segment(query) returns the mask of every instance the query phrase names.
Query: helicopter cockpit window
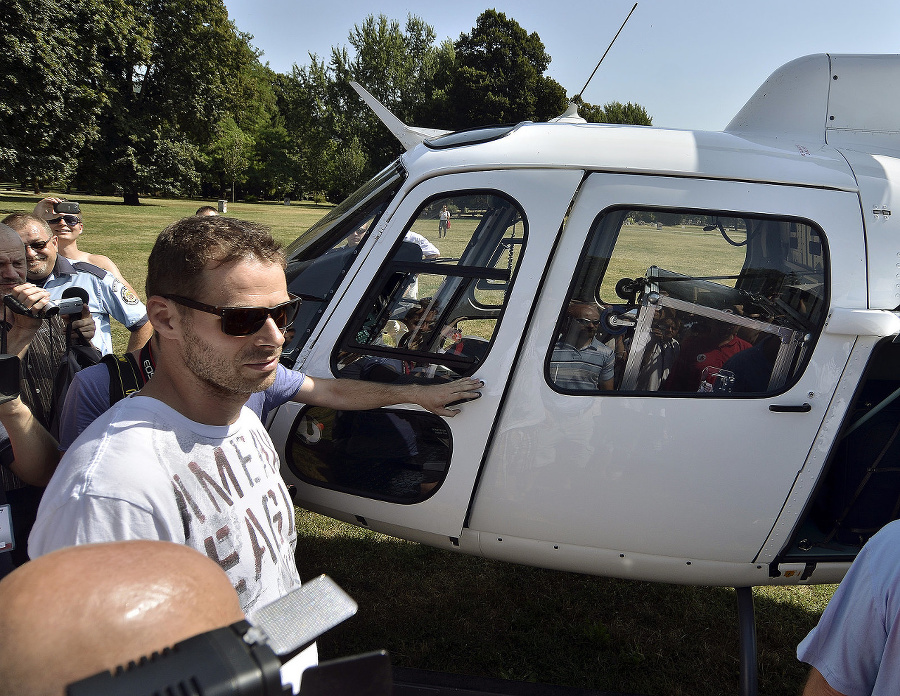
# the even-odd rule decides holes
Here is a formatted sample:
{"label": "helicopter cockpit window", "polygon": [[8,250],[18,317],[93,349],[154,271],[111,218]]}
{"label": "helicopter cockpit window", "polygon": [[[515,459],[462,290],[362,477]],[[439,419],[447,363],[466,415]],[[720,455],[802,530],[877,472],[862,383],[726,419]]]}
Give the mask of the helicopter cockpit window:
{"label": "helicopter cockpit window", "polygon": [[334,366],[337,376],[390,382],[448,380],[473,374],[484,361],[511,288],[527,234],[522,212],[512,201],[494,193],[467,193],[430,200],[413,219],[359,307],[340,344]]}
{"label": "helicopter cockpit window", "polygon": [[368,232],[372,230],[401,185],[404,177],[403,169],[394,163],[377,175],[339,205],[329,211],[323,218],[291,244],[286,250],[287,260],[286,274],[289,291],[302,298],[303,302],[283,350],[282,362],[292,367],[299,353],[351,265],[364,245]]}
{"label": "helicopter cockpit window", "polygon": [[561,312],[547,360],[548,381],[562,392],[688,393],[712,396],[765,395],[785,390],[798,378],[825,321],[827,303],[825,238],[817,228],[806,221],[684,211],[621,209],[604,213],[593,226],[566,303]]}
{"label": "helicopter cockpit window", "polygon": [[[510,199],[493,192],[465,192],[428,200],[409,223],[362,300],[339,341],[331,363],[337,377],[388,383],[433,383],[475,374],[486,359],[509,296],[527,237],[527,224],[520,208]],[[319,407],[301,412],[293,429],[287,463],[298,476],[316,485],[404,504],[420,502],[440,487],[450,463],[451,434],[444,420],[429,413],[388,408],[362,412],[341,412]]]}

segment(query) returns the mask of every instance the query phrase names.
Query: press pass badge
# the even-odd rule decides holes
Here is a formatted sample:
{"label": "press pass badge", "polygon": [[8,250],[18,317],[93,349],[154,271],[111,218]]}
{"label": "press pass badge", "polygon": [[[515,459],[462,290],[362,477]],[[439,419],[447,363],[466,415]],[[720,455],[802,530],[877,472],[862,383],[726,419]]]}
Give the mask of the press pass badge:
{"label": "press pass badge", "polygon": [[10,504],[0,505],[0,552],[10,551],[14,549],[14,542],[12,526],[11,509]]}

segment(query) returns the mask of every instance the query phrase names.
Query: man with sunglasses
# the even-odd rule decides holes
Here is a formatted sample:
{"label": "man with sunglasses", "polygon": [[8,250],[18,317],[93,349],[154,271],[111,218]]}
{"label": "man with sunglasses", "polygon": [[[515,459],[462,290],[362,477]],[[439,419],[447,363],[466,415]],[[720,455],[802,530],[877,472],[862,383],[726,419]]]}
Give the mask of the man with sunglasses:
{"label": "man with sunglasses", "polygon": [[57,239],[44,220],[33,215],[12,214],[4,222],[17,231],[25,245],[28,265],[27,276],[29,281],[48,291],[52,300],[60,300],[67,288],[81,287],[88,293],[90,310],[97,328],[91,343],[104,355],[112,352],[110,316],[122,323],[131,333],[128,344],[128,351],[144,346],[152,333],[152,328],[147,319],[146,309],[132,290],[112,274],[92,264],[84,262],[71,262],[58,253]]}
{"label": "man with sunglasses", "polygon": [[55,209],[56,204],[62,203],[63,199],[48,197],[38,202],[33,211],[33,215],[44,219],[57,239],[58,253],[72,262],[84,262],[92,264],[112,274],[121,282],[133,289],[114,262],[106,256],[99,254],[94,254],[78,249],[78,240],[84,231],[83,215],[80,211],[76,214],[57,213]]}
{"label": "man with sunglasses", "polygon": [[600,324],[600,311],[596,304],[587,302],[575,301],[568,305],[561,336],[554,347],[550,364],[550,376],[555,385],[562,389],[579,391],[612,390],[614,386],[615,360],[614,350],[594,339]]}
{"label": "man with sunglasses", "polygon": [[[229,218],[192,216],[169,226],[158,238],[148,262],[148,313],[155,330],[152,346],[156,362],[154,376],[138,394],[121,401],[91,424],[67,451],[45,495],[28,548],[33,558],[66,545],[137,538],[171,540],[194,547],[219,563],[229,575],[245,611],[266,604],[300,584],[293,553],[296,540],[293,507],[279,472],[279,457],[262,423],[245,404],[249,396],[275,383],[285,332],[300,303],[287,292],[282,249],[262,226]],[[339,408],[373,408],[412,399],[443,415],[456,415],[443,404],[476,396],[477,380],[463,380],[433,388],[407,388],[305,377],[295,398]]]}

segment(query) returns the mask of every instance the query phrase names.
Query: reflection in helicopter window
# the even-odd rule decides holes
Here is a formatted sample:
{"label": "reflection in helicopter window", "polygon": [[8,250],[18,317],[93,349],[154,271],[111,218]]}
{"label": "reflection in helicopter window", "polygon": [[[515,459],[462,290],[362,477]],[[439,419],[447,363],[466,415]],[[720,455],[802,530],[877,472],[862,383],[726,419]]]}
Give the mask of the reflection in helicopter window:
{"label": "reflection in helicopter window", "polygon": [[[548,380],[559,392],[606,392],[608,368],[598,354],[614,355],[612,390],[633,393],[669,393],[726,396],[730,394],[772,395],[789,387],[799,376],[824,323],[827,300],[825,239],[819,230],[805,221],[681,211],[621,209],[604,212],[593,225],[547,358]],[[573,329],[572,307],[589,305],[591,316],[600,315],[596,328],[584,321]],[[561,345],[576,351],[568,356],[560,352]],[[569,378],[574,369],[580,373],[578,381]],[[583,357],[587,350],[594,350],[589,361]]]}
{"label": "reflection in helicopter window", "polygon": [[[467,192],[463,194],[444,196],[426,202],[406,228],[395,249],[372,284],[340,342],[335,358],[334,373],[342,377],[404,381],[450,380],[473,374],[485,361],[511,289],[528,233],[521,209],[510,200],[496,193]],[[451,212],[452,225],[441,238],[440,214],[445,208]],[[437,255],[429,251],[439,247]]]}

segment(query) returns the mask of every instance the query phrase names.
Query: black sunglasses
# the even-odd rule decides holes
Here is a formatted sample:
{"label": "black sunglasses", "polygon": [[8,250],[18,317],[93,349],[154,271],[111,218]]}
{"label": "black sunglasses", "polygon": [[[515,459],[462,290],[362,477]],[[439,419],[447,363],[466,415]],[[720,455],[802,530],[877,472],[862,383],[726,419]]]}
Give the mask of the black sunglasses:
{"label": "black sunglasses", "polygon": [[219,316],[221,320],[221,329],[225,334],[233,336],[247,336],[256,333],[263,327],[270,315],[277,327],[283,331],[290,327],[296,317],[302,302],[301,298],[290,294],[291,300],[272,307],[221,307],[204,304],[183,296],[167,294],[162,296],[184,306]]}
{"label": "black sunglasses", "polygon": [[52,237],[45,240],[39,242],[25,243],[25,247],[29,247],[33,250],[37,251],[41,251],[52,241]]}
{"label": "black sunglasses", "polygon": [[57,224],[64,220],[68,226],[73,226],[81,223],[81,219],[79,217],[72,215],[62,215],[62,216],[52,219],[47,220],[46,222],[51,225]]}
{"label": "black sunglasses", "polygon": [[600,320],[593,320],[585,318],[579,317],[572,317],[575,321],[585,326],[597,326],[600,324]]}

